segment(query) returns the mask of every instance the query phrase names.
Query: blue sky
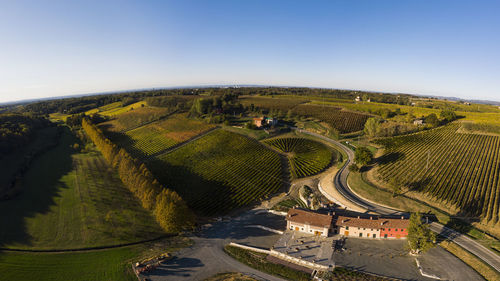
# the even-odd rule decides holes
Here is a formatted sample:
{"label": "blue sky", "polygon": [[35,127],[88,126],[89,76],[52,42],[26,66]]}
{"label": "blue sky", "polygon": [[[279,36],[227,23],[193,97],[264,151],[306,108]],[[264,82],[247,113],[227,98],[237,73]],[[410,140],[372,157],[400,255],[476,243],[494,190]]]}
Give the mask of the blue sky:
{"label": "blue sky", "polygon": [[0,102],[22,99],[74,94],[143,88],[219,84],[257,84],[324,87],[439,95],[481,99],[500,100],[500,1],[398,1],[381,0],[359,1],[354,0],[336,1],[215,1],[16,1],[0,1]]}

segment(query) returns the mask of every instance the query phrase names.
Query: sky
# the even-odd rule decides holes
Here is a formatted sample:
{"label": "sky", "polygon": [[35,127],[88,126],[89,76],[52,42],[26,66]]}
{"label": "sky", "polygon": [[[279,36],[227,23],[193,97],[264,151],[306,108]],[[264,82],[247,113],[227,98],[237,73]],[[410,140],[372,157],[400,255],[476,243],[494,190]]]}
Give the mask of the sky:
{"label": "sky", "polygon": [[500,101],[500,1],[447,1],[443,0],[421,1],[382,0],[306,1],[243,0],[223,1],[155,1],[151,0],[123,1],[92,0],[78,1],[46,1],[0,0],[0,102],[35,98],[136,89],[198,85],[233,84],[304,86],[408,93]]}

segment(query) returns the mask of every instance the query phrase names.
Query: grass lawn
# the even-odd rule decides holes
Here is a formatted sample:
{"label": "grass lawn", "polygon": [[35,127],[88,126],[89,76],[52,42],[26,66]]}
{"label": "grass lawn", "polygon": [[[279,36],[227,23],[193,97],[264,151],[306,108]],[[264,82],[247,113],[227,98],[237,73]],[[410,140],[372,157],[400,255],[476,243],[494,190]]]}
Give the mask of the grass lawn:
{"label": "grass lawn", "polygon": [[137,280],[131,268],[130,264],[150,256],[165,252],[171,252],[188,245],[189,241],[185,238],[177,237],[171,237],[158,242],[153,242],[144,244],[112,249],[80,252],[58,253],[38,253],[16,252],[0,252],[0,280],[15,280],[19,281],[44,280],[57,281],[57,280],[88,281],[100,281],[104,280],[109,281]]}
{"label": "grass lawn", "polygon": [[13,199],[0,202],[0,247],[26,249],[70,249],[120,244],[155,238],[164,234],[150,213],[143,209],[136,198],[124,186],[115,172],[107,166],[102,156],[98,152],[78,153],[71,147],[77,140],[66,130],[62,135],[59,145],[34,160],[23,181],[23,193]]}

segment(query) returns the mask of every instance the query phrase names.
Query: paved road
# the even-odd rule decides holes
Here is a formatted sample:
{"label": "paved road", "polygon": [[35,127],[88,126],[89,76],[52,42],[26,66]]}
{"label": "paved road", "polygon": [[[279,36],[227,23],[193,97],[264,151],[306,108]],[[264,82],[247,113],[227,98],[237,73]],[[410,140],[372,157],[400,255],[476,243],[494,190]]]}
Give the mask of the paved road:
{"label": "paved road", "polygon": [[250,210],[239,216],[226,221],[217,222],[195,235],[191,237],[194,243],[191,247],[183,249],[176,253],[174,258],[163,264],[153,272],[143,276],[155,281],[184,280],[202,280],[212,276],[218,273],[229,272],[241,272],[258,280],[263,280],[282,281],[283,279],[258,271],[241,263],[227,255],[223,250],[224,246],[232,241],[254,246],[271,247],[280,235],[254,228],[249,228],[245,226],[257,223],[277,228],[285,228],[283,217],[270,214],[265,211],[261,213],[259,210]]}
{"label": "paved road", "polygon": [[[337,174],[334,179],[334,184],[338,191],[347,199],[365,209],[384,215],[410,215],[407,213],[403,213],[396,210],[385,207],[369,201],[354,194],[347,184],[347,177],[349,173],[348,167],[354,159],[354,155],[353,151],[341,143],[326,137],[310,132],[299,130],[300,132],[320,138],[337,146],[347,153],[348,157],[349,158],[344,166]],[[436,222],[433,222],[429,225],[431,230],[451,240],[457,244],[475,255],[498,271],[500,273],[500,256],[499,256],[472,239],[460,233],[446,227]]]}

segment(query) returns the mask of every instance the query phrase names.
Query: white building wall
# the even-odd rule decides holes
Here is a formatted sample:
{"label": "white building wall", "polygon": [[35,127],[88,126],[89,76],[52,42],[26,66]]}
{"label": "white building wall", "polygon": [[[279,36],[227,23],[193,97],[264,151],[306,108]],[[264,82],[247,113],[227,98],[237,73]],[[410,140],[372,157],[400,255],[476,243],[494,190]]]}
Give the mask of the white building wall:
{"label": "white building wall", "polygon": [[373,240],[374,236],[375,234],[375,238],[380,238],[380,230],[378,229],[374,229],[358,227],[349,227],[342,226],[340,229],[339,234],[350,237],[367,238],[372,238]]}
{"label": "white building wall", "polygon": [[319,227],[313,226],[306,224],[302,224],[289,221],[287,221],[287,229],[288,229],[305,233],[312,235],[314,235],[318,232],[320,232],[320,236],[327,237],[329,233],[329,229],[326,227]]}

